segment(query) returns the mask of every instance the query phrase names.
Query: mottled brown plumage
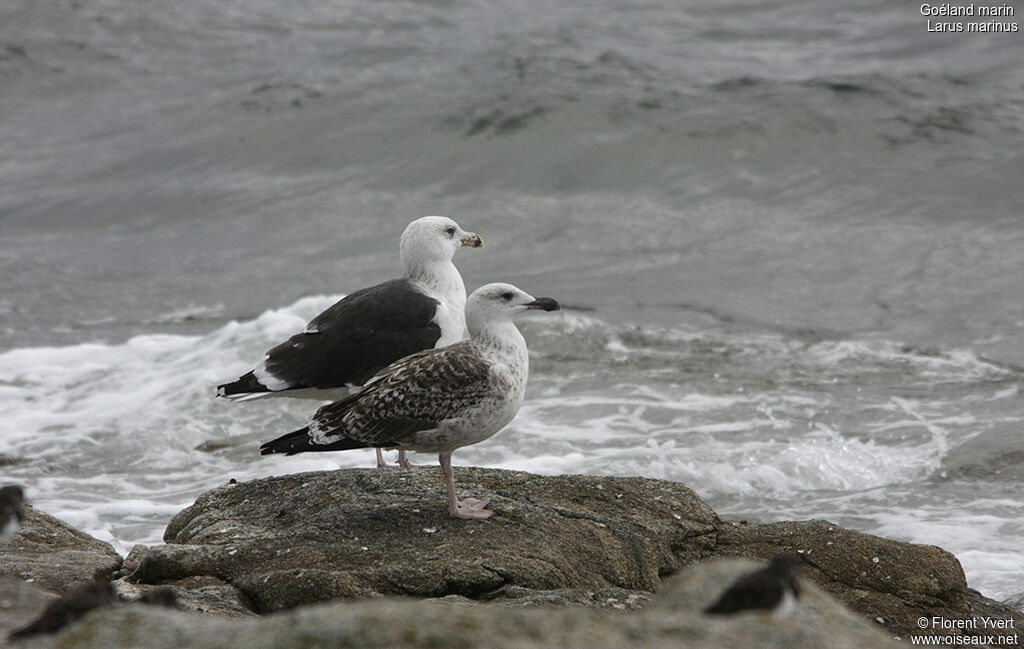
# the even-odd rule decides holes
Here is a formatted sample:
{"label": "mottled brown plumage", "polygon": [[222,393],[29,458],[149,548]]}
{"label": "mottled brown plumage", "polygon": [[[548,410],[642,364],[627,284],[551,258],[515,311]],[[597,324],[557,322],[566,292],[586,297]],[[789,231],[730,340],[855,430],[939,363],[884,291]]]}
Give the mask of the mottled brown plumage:
{"label": "mottled brown plumage", "polygon": [[317,412],[310,426],[310,434],[315,442],[330,443],[331,437],[342,436],[362,441],[371,446],[399,447],[414,443],[416,432],[432,428],[485,398],[491,389],[490,366],[483,358],[479,344],[468,340],[445,348],[414,354],[393,364],[383,373],[367,384],[355,399],[341,401],[326,405]]}

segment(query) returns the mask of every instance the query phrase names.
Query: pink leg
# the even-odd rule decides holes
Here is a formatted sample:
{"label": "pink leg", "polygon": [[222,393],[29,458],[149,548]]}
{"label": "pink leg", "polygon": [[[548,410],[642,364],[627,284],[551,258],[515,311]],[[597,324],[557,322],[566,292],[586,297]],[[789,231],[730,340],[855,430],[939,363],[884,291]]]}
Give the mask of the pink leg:
{"label": "pink leg", "polygon": [[410,463],[404,450],[400,450],[398,458],[397,465],[391,465],[387,463],[383,457],[382,450],[381,448],[375,448],[376,454],[377,468],[381,469],[396,466],[408,469],[414,466]]}
{"label": "pink leg", "polygon": [[494,512],[484,509],[489,502],[471,498],[461,501],[456,498],[451,461],[451,452],[439,454],[439,459],[446,483],[448,498],[449,513],[451,518],[472,519],[484,519],[490,517]]}

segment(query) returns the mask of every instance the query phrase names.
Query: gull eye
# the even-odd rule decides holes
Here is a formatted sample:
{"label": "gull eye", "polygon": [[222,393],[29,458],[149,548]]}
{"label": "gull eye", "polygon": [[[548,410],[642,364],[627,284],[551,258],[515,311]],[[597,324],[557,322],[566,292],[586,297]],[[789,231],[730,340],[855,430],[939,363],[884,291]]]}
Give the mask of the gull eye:
{"label": "gull eye", "polygon": [[512,300],[513,296],[513,292],[505,292],[500,295],[501,299],[507,302]]}
{"label": "gull eye", "polygon": [[453,236],[456,232],[456,228],[454,226],[450,226],[445,229],[445,233],[449,236]]}

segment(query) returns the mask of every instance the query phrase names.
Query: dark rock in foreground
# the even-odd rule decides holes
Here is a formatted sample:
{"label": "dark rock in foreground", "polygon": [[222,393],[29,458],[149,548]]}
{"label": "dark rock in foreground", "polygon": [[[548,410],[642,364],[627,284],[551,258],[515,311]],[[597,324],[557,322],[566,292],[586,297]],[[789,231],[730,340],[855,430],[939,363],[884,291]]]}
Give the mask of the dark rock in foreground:
{"label": "dark rock in foreground", "polygon": [[[0,647],[6,646],[6,640],[9,632],[22,627],[32,621],[54,601],[60,597],[56,594],[39,587],[31,582],[25,581],[8,576],[0,576]],[[0,554],[5,550],[0,547]]]}
{"label": "dark rock in foreground", "polygon": [[54,638],[54,647],[84,647],[170,649],[186,646],[196,649],[328,649],[398,649],[420,647],[519,649],[563,648],[568,649],[720,649],[724,647],[756,647],[852,649],[898,649],[902,645],[813,585],[806,586],[794,616],[776,621],[760,614],[708,617],[701,612],[734,578],[757,567],[753,561],[732,559],[698,563],[669,578],[647,607],[639,611],[601,611],[583,607],[496,608],[488,604],[453,604],[446,601],[397,599],[337,602],[294,609],[260,618],[234,621],[150,607],[113,608],[97,612]]}

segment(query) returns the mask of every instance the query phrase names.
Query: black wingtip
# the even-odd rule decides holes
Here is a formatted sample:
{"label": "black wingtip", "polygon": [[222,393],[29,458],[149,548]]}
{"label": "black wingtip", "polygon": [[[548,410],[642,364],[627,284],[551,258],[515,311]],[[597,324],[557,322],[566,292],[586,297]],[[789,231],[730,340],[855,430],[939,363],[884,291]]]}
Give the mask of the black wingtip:
{"label": "black wingtip", "polygon": [[306,427],[289,433],[270,441],[261,444],[260,449],[261,455],[267,455],[279,453],[290,455],[307,450],[310,444],[308,427]]}
{"label": "black wingtip", "polygon": [[250,371],[235,381],[217,386],[217,397],[228,398],[257,393],[270,392],[269,388],[258,381],[254,373]]}
{"label": "black wingtip", "polygon": [[[286,455],[292,455],[305,452],[318,452],[352,450],[372,447],[364,442],[343,437],[339,437],[328,443],[314,443],[306,427],[292,432],[260,445],[260,455],[268,455],[278,453],[282,453]],[[379,444],[388,448],[398,446],[390,442]]]}

